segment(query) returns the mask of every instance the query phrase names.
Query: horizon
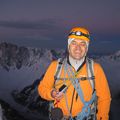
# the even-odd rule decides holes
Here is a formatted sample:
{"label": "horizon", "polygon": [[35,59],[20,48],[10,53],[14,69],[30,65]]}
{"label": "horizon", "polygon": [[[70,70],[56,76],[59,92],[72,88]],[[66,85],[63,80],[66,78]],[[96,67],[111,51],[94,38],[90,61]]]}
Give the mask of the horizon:
{"label": "horizon", "polygon": [[52,0],[53,2],[46,0],[45,1],[23,0],[18,1],[14,0],[8,1],[10,0],[2,1],[4,0],[0,1],[0,32],[0,42],[7,42],[14,43],[21,46],[37,47],[38,49],[39,47],[46,48],[60,48],[65,49],[67,46],[67,37],[71,28],[77,26],[81,26],[87,28],[90,32],[91,37],[90,50],[91,52],[96,53],[103,54],[112,53],[118,50],[119,50],[120,42],[120,14],[117,14],[120,9],[120,1],[113,2],[115,1],[111,0],[99,1],[93,0],[92,2],[90,1],[79,1],[73,2],[72,0],[60,1]]}
{"label": "horizon", "polygon": [[[68,49],[66,48],[49,48],[45,47],[47,48],[43,47],[35,47],[31,46],[19,45],[14,43],[6,42],[0,42],[0,46],[2,44],[14,45],[20,48],[21,47],[23,47],[33,49],[37,49],[35,48],[39,49],[43,49],[44,51],[44,49],[53,50],[62,50],[66,51]],[[117,50],[113,52],[107,52],[109,53],[105,52],[103,53],[95,52],[91,51],[91,50],[90,46],[87,54],[89,55],[87,56],[95,56],[93,55],[97,56],[101,56],[110,55],[117,53],[119,50],[120,52],[120,49]]]}

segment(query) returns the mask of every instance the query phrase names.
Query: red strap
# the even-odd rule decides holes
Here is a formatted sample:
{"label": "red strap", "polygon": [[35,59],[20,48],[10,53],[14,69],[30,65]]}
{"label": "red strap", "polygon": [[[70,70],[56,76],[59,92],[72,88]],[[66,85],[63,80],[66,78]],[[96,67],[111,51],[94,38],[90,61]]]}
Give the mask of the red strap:
{"label": "red strap", "polygon": [[[60,101],[58,100],[57,99],[54,105],[55,106],[58,107],[58,104]],[[57,105],[57,106],[56,106],[56,105]]]}

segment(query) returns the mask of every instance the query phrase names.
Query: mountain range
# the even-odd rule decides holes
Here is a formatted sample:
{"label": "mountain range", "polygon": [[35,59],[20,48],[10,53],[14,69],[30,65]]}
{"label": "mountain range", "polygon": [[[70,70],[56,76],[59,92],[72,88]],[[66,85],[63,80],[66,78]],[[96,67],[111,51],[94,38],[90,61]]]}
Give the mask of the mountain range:
{"label": "mountain range", "polygon": [[[54,60],[58,59],[59,57],[63,57],[67,54],[66,50],[60,49],[53,49],[33,48],[21,46],[18,46],[14,44],[3,42],[5,43],[0,43],[0,80],[0,101],[2,112],[0,112],[4,118],[4,120],[20,120],[18,119],[27,120],[48,120],[48,112],[49,102],[45,100],[42,99],[38,94],[37,90],[37,86],[42,79],[47,68],[53,59]],[[112,101],[110,115],[110,120],[119,120],[117,119],[120,118],[119,112],[120,114],[120,110],[118,106],[120,105],[120,87],[119,89],[120,83],[119,81],[120,77],[119,73],[120,69],[120,50],[115,53],[110,55],[89,55],[89,57],[92,57],[95,61],[100,63],[102,65],[107,76],[113,100]]]}

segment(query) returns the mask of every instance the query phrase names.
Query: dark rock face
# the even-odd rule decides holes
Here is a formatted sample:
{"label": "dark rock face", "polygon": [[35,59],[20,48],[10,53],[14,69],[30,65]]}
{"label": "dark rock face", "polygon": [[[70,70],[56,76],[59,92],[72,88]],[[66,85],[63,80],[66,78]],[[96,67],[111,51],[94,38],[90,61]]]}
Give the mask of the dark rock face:
{"label": "dark rock face", "polygon": [[65,51],[63,50],[51,50],[39,48],[29,48],[22,46],[19,47],[19,46],[8,43],[3,42],[5,43],[0,43],[0,66],[1,66],[8,71],[10,70],[10,67],[14,67],[18,69],[19,69],[23,66],[30,66],[37,62],[35,61],[41,60],[39,59],[43,56],[47,56],[45,57],[50,60],[50,61],[58,58],[59,57],[63,56],[65,53]]}

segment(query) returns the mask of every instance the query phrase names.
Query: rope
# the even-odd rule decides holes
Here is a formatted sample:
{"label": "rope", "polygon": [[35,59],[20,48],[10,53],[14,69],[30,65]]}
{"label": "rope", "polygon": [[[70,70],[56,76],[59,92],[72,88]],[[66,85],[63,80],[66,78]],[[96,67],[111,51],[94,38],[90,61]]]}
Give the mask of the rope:
{"label": "rope", "polygon": [[[66,104],[69,114],[70,117],[72,118],[72,113],[71,115],[70,109],[68,103],[66,92],[65,93],[65,98]],[[67,73],[65,70],[64,75],[64,79]],[[68,85],[70,86],[72,83],[72,82]],[[64,60],[64,64],[65,66],[65,62]],[[65,78],[64,81],[65,83]],[[72,120],[74,119],[70,119]]]}
{"label": "rope", "polygon": [[84,105],[82,109],[82,113],[81,111],[77,116],[77,119],[79,120],[83,120],[86,116],[86,119],[90,114],[91,110],[90,106],[93,102],[96,96],[96,93],[94,92],[90,101],[88,101],[88,102],[84,100],[84,98],[82,90],[80,84],[79,85],[79,80],[76,78],[72,69],[67,63],[66,61],[66,64],[64,66],[65,71],[67,72],[68,76],[72,76],[71,75],[75,78],[73,79],[69,79],[72,81],[73,85],[77,92],[80,97],[81,100]]}

